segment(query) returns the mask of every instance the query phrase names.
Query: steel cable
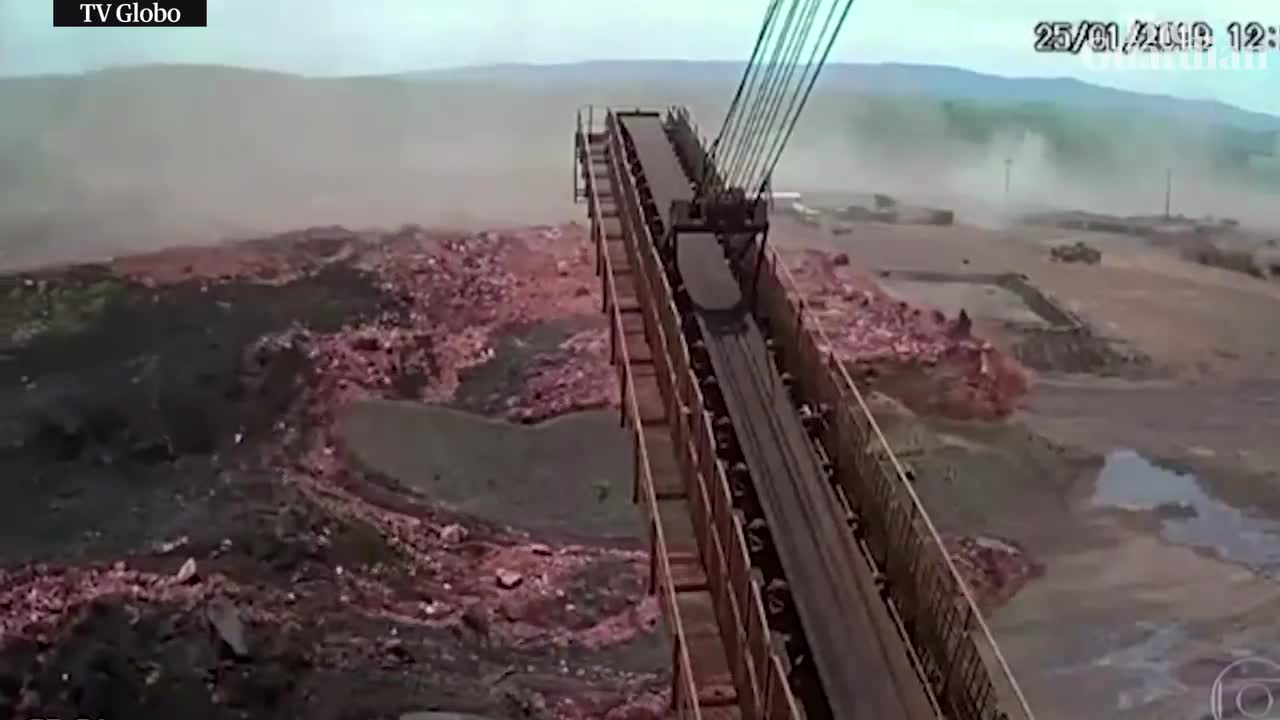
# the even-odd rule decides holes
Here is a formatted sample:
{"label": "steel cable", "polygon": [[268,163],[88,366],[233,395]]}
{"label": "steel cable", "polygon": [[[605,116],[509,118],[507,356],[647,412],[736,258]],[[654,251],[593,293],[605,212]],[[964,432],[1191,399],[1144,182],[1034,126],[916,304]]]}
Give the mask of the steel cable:
{"label": "steel cable", "polygon": [[801,113],[811,95],[819,74],[829,57],[840,31],[847,19],[854,0],[843,0],[843,8],[832,32],[826,43],[822,56],[810,77],[808,84],[801,99],[779,144],[775,149],[765,171],[761,177],[761,186],[754,201],[758,202],[764,188],[764,183],[771,177],[782,154],[794,131]]}
{"label": "steel cable", "polygon": [[762,117],[761,110],[765,99],[774,83],[774,78],[778,68],[778,60],[784,46],[785,39],[791,35],[791,27],[799,5],[797,0],[791,0],[790,8],[775,40],[769,60],[765,67],[763,79],[749,94],[750,102],[748,114],[740,127],[740,132],[729,143],[729,152],[725,158],[725,167],[722,171],[732,176],[733,169],[739,166],[745,145],[758,131],[758,126]]}
{"label": "steel cable", "polygon": [[[738,118],[734,134],[727,138],[727,152],[723,159],[722,172],[728,176],[741,164],[743,152],[758,132],[767,98],[771,95],[779,68],[779,59],[792,33],[791,28],[799,8],[798,0],[790,0],[788,11],[779,31],[775,34],[771,23],[766,34],[766,52],[758,60],[755,68],[751,69],[755,81],[747,93],[747,102],[740,106],[740,112],[745,108],[745,114]],[[760,67],[762,60],[764,67]]]}
{"label": "steel cable", "polygon": [[[703,168],[699,191],[704,195],[717,193],[729,187],[741,188],[759,200],[796,128],[798,121],[851,9],[853,0],[832,0],[821,27],[811,47],[809,42],[818,13],[829,0],[789,0],[784,15],[781,0],[771,0],[751,55],[720,130],[708,154],[710,168]],[[707,170],[716,170],[708,184]],[[801,64],[807,49],[808,59]]]}
{"label": "steel cable", "polygon": [[[792,119],[796,114],[799,102],[807,85],[807,80],[813,76],[819,68],[813,62],[821,49],[829,31],[838,6],[834,3],[828,12],[823,28],[809,53],[809,58],[796,84],[788,86],[788,96],[777,100],[779,108],[785,103],[786,111],[767,127],[757,141],[758,151],[753,152],[751,156],[755,162],[747,169],[734,176],[735,183],[747,190],[759,189],[767,179],[765,173],[760,172],[761,167],[768,167],[774,153],[780,146]],[[797,67],[800,64],[798,54],[793,61]]]}
{"label": "steel cable", "polygon": [[807,0],[803,21],[786,52],[782,73],[772,95],[768,100],[766,114],[758,133],[753,137],[744,157],[744,163],[738,168],[733,176],[733,183],[739,187],[749,188],[754,186],[751,169],[759,165],[762,154],[771,144],[771,140],[782,126],[778,115],[788,94],[794,97],[804,79],[802,73],[795,89],[791,89],[794,77],[799,65],[798,61],[802,55],[822,0]]}
{"label": "steel cable", "polygon": [[[708,153],[708,157],[713,160],[718,157],[721,140],[726,137],[727,132],[737,117],[738,108],[750,80],[757,65],[757,60],[762,49],[766,44],[766,38],[782,0],[771,0],[765,14],[765,18],[757,37],[756,42],[732,101],[723,121],[719,132]],[[700,187],[706,187],[708,165],[704,165],[700,174]]]}

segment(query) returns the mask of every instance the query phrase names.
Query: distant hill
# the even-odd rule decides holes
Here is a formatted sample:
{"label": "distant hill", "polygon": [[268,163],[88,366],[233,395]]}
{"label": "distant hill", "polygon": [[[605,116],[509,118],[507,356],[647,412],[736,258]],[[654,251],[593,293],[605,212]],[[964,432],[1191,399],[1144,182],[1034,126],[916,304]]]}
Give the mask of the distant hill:
{"label": "distant hill", "polygon": [[[1190,122],[1228,125],[1254,132],[1280,131],[1280,117],[1250,111],[1219,102],[1139,93],[1094,85],[1072,78],[1000,77],[952,67],[893,63],[878,64],[832,63],[825,68],[818,86],[823,90],[900,95],[918,95],[941,99],[973,100],[994,103],[1044,103],[1088,109],[1162,114]],[[629,85],[654,83],[691,84],[731,88],[741,75],[743,64],[736,62],[676,61],[599,61],[559,65],[497,65],[410,73],[411,77],[482,79],[496,82],[551,81],[598,85],[624,83]]]}
{"label": "distant hill", "polygon": [[[1157,114],[1196,124],[1226,125],[1252,132],[1280,132],[1280,117],[1252,111],[1216,101],[1189,99],[1109,88],[1066,77],[1003,77],[947,66],[889,63],[830,63],[818,83],[818,91],[911,96],[1005,104],[1043,103],[1078,109]],[[554,83],[579,88],[620,87],[645,89],[650,96],[661,88],[675,97],[686,97],[690,90],[710,89],[717,96],[731,93],[742,73],[743,64],[735,61],[709,61],[647,60],[643,61],[598,61],[549,65],[503,64],[420,71],[397,75],[346,79],[429,80],[436,82],[493,83],[504,86]],[[184,74],[195,70],[210,76],[243,77],[248,73],[280,80],[294,76],[282,73],[215,66],[146,66],[94,73],[86,77],[119,74]],[[60,85],[53,76],[26,78],[39,84]],[[9,86],[22,83],[20,78],[0,78],[0,82]],[[74,76],[64,76],[62,80],[73,82]]]}

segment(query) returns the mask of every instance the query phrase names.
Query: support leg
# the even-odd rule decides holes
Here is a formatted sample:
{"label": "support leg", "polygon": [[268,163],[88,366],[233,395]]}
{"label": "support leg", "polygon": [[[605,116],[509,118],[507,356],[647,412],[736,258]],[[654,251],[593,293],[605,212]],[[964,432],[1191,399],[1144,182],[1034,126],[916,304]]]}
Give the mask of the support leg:
{"label": "support leg", "polygon": [[751,307],[753,314],[758,311],[758,289],[759,279],[766,253],[766,247],[768,239],[768,232],[767,228],[761,234],[759,246],[752,278],[751,291]]}

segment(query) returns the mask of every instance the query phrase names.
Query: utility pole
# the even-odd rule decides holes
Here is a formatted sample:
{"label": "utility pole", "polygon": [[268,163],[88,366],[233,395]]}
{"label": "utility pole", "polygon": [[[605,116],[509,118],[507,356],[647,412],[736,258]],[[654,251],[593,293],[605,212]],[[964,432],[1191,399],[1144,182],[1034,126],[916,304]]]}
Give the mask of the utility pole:
{"label": "utility pole", "polygon": [[1007,206],[1009,199],[1010,188],[1011,166],[1013,161],[1011,157],[1006,157],[1005,162],[1004,187],[1004,201]]}
{"label": "utility pole", "polygon": [[1166,170],[1166,186],[1164,210],[1164,216],[1167,221],[1171,218],[1171,198],[1172,176],[1172,172],[1171,168]]}

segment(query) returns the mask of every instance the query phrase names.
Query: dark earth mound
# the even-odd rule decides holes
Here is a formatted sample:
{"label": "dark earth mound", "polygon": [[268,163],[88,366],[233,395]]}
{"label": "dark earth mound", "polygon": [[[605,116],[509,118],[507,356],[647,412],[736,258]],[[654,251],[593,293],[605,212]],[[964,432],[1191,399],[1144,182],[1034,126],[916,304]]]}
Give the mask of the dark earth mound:
{"label": "dark earth mound", "polygon": [[[442,507],[389,477],[351,463],[335,428],[339,411],[353,401],[390,399],[443,402],[525,422],[609,404],[614,394],[582,228],[571,226],[468,235],[404,228],[394,234],[321,229],[238,245],[177,251],[0,279],[0,717],[380,718],[433,710],[515,718],[645,718],[664,713],[667,653],[654,601],[645,595],[645,563],[619,512],[609,545],[547,533],[537,506],[496,520]],[[548,482],[583,483],[571,470],[548,470],[531,457],[529,470]],[[499,506],[506,483],[476,490],[482,503]]]}
{"label": "dark earth mound", "polygon": [[98,559],[140,549],[147,536],[166,537],[227,505],[227,485],[219,480],[222,457],[238,443],[267,440],[312,370],[299,352],[253,356],[251,344],[296,322],[329,333],[346,323],[373,315],[385,300],[371,277],[347,268],[332,268],[279,288],[238,281],[214,286],[191,282],[155,290],[115,277],[105,268],[78,268],[61,275],[0,279],[0,297],[27,314],[26,323],[43,321],[49,328],[26,343],[6,350],[0,371],[0,477],[5,477],[5,502],[0,505],[0,561],[32,561],[70,552]]}

